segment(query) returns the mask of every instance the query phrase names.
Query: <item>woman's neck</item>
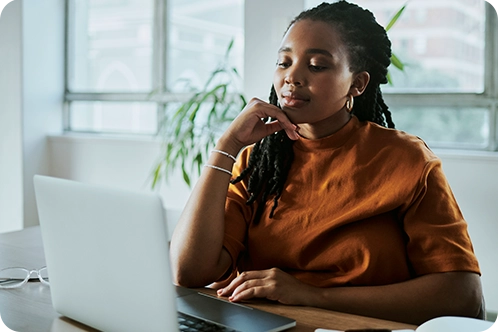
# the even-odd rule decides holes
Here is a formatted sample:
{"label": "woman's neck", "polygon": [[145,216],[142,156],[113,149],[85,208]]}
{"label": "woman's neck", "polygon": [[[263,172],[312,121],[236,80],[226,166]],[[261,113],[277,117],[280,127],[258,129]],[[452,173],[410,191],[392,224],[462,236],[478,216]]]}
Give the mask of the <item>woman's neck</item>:
{"label": "woman's neck", "polygon": [[352,117],[351,113],[349,113],[344,107],[344,109],[336,113],[330,117],[315,123],[308,123],[298,124],[299,128],[298,132],[300,136],[311,140],[318,139],[329,136],[337,132],[349,122]]}

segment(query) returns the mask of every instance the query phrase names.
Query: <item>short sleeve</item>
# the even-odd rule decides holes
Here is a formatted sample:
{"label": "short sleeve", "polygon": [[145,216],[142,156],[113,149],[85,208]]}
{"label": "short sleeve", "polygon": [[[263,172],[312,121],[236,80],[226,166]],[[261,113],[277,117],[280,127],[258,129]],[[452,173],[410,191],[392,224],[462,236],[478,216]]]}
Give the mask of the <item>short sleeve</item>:
{"label": "short sleeve", "polygon": [[408,238],[407,248],[408,258],[416,275],[421,275],[440,272],[461,271],[474,272],[480,274],[478,263],[474,253],[470,237],[467,230],[467,224],[464,219],[449,185],[443,173],[441,163],[438,158],[427,163],[412,201],[408,205],[404,214],[404,228]]}

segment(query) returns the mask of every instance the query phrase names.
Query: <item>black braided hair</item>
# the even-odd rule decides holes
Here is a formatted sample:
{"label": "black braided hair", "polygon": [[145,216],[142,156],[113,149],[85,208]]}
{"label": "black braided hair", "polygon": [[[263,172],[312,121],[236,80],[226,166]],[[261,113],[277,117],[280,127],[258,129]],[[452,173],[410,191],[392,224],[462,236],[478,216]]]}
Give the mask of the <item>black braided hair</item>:
{"label": "black braided hair", "polygon": [[[390,64],[391,52],[391,43],[387,36],[385,29],[377,23],[374,16],[371,12],[344,0],[333,3],[323,3],[316,7],[302,12],[291,22],[287,30],[295,23],[302,20],[309,20],[326,22],[336,28],[348,51],[351,72],[356,73],[367,71],[370,75],[370,81],[363,94],[355,98],[352,113],[357,116],[360,121],[370,121],[394,129],[394,124],[389,110],[383,99],[380,84],[387,83],[387,69]],[[253,222],[258,223],[269,197],[273,195],[273,205],[269,217],[273,217],[294,157],[293,148],[293,143],[283,130],[259,140],[254,146],[249,159],[247,168],[232,182],[234,184],[249,176],[247,191],[251,194],[246,204],[253,204],[256,200],[258,205]],[[279,106],[275,90],[272,85],[269,102],[274,105]]]}

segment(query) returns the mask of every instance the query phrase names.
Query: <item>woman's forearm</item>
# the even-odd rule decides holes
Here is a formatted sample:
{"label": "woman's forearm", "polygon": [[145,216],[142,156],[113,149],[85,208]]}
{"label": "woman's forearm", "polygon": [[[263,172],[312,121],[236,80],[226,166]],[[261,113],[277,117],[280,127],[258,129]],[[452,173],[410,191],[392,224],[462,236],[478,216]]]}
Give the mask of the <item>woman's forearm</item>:
{"label": "woman's forearm", "polygon": [[322,289],[317,288],[307,293],[302,304],[344,312],[415,324],[420,324],[436,316],[450,315],[476,317],[479,312],[482,301],[482,291],[479,275],[468,272],[451,272],[430,274],[401,283],[382,286],[348,287]]}
{"label": "woman's forearm", "polygon": [[[227,252],[223,250],[224,228],[224,210],[227,191],[229,185],[230,175],[220,170],[204,167],[200,177],[194,188],[175,229],[171,244],[171,257],[174,277],[177,283],[188,287],[203,286],[219,279],[227,270],[232,262]],[[234,163],[232,159],[220,153],[212,153],[206,164],[213,165],[231,171]],[[232,155],[237,155],[237,148],[220,140],[216,148]]]}

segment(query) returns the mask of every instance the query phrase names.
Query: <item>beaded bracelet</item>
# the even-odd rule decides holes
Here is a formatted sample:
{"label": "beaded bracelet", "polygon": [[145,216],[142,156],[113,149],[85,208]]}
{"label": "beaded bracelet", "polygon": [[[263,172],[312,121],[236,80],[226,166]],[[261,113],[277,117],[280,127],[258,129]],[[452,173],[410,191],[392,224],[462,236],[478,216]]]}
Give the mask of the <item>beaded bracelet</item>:
{"label": "beaded bracelet", "polygon": [[221,171],[230,175],[230,176],[234,175],[229,170],[216,166],[208,164],[205,164],[204,167],[208,167],[213,169]]}
{"label": "beaded bracelet", "polygon": [[218,150],[213,149],[212,152],[219,153],[225,156],[230,158],[235,162],[237,161],[236,157],[235,157],[232,155],[224,151]]}

